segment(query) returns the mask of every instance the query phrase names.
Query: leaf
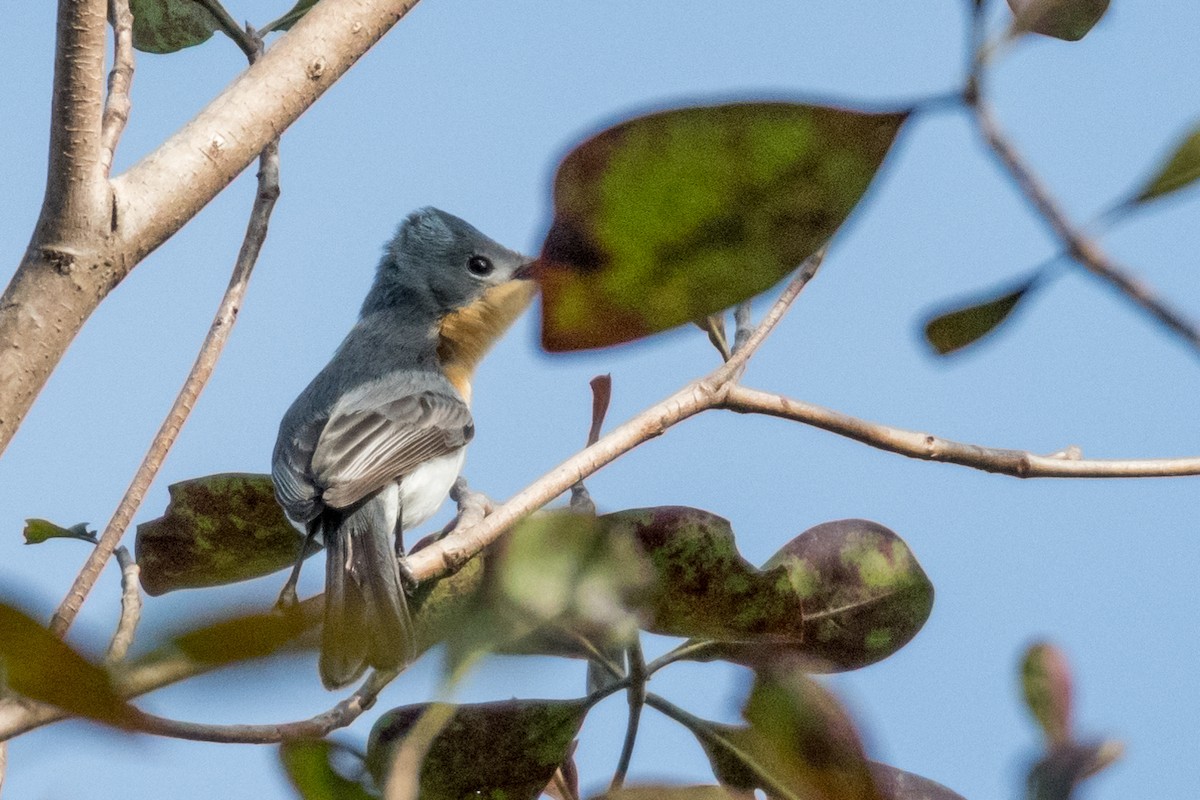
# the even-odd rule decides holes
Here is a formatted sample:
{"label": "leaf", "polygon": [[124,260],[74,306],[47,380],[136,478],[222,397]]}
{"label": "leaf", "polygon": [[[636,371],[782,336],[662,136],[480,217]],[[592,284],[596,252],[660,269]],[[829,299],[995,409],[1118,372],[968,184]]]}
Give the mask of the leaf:
{"label": "leaf", "polygon": [[295,643],[305,632],[314,628],[320,622],[322,603],[310,601],[288,611],[271,611],[240,615],[216,620],[173,637],[172,643],[192,660],[212,665],[221,665],[267,657]]}
{"label": "leaf", "polygon": [[1090,742],[1071,742],[1051,747],[1046,756],[1033,765],[1027,777],[1026,800],[1069,800],[1080,782],[1112,765],[1123,755],[1123,746],[1117,741],[1094,741]]}
{"label": "leaf", "polygon": [[739,555],[729,521],[701,509],[670,506],[628,510],[605,515],[600,519],[613,536],[637,541],[650,559],[655,576],[647,603],[649,613],[644,629],[666,635],[701,637],[720,640],[799,645],[804,639],[801,604],[782,570],[764,574]]}
{"label": "leaf", "polygon": [[886,800],[964,800],[961,795],[936,782],[921,776],[887,765],[875,762],[868,762],[868,766],[880,794]]}
{"label": "leaf", "polygon": [[1054,645],[1045,642],[1032,645],[1027,651],[1022,663],[1021,677],[1023,693],[1027,706],[1044,733],[1050,745],[1062,744],[1070,740],[1072,725],[1072,683],[1070,669],[1064,654]]}
{"label": "leaf", "polygon": [[1200,178],[1200,126],[1197,126],[1184,138],[1179,142],[1171,156],[1155,175],[1134,198],[1134,203],[1143,203],[1185,188]]}
{"label": "leaf", "polygon": [[924,331],[927,340],[939,355],[947,355],[975,342],[992,332],[1006,320],[1020,301],[1036,286],[1036,277],[1024,281],[1012,288],[1005,289],[1003,294],[974,300],[968,305],[937,314],[926,323]]}
{"label": "leaf", "polygon": [[542,343],[550,352],[594,348],[626,342],[713,314],[772,287],[829,239],[856,206],[893,143],[908,112],[874,114],[821,106],[766,102],[683,108],[634,118],[592,136],[569,153],[556,171],[554,190],[554,218],[535,271],[542,288]]}
{"label": "leaf", "polygon": [[0,602],[0,676],[9,689],[24,697],[53,705],[74,715],[122,728],[133,727],[138,714],[115,690],[106,670],[85,658],[23,612],[12,606]]}
{"label": "leaf", "polygon": [[638,621],[631,609],[638,607],[652,575],[634,540],[611,530],[593,516],[568,512],[551,512],[528,518],[501,542],[495,556],[493,574],[489,577],[493,604],[503,604],[531,630],[548,627],[574,630],[599,645],[628,642],[637,632]]}
{"label": "leaf", "polygon": [[757,670],[752,690],[743,709],[743,716],[771,756],[787,770],[788,786],[807,789],[797,794],[831,800],[882,800],[870,771],[862,744],[851,719],[832,694],[797,669],[777,665]]}
{"label": "leaf", "polygon": [[1014,14],[1012,29],[1014,34],[1030,31],[1066,41],[1076,41],[1081,39],[1098,23],[1109,7],[1109,0],[1007,0]]}
{"label": "leaf", "polygon": [[306,537],[291,525],[276,502],[270,476],[257,474],[223,473],[184,481],[169,486],[170,500],[164,516],[137,526],[136,558],[141,568],[141,583],[147,593],[154,596],[179,589],[222,585],[263,576],[293,566]]}
{"label": "leaf", "polygon": [[783,566],[804,610],[804,643],[794,651],[813,661],[808,671],[838,671],[860,668],[889,656],[913,638],[928,618],[934,601],[934,587],[904,541],[887,527],[867,520],[853,519],[822,523],[795,537],[764,565],[764,570]]}
{"label": "leaf", "polygon": [[[365,781],[367,775],[362,763],[362,756],[344,746],[325,740],[296,740],[282,743],[279,748],[279,757],[289,780],[302,800],[371,800],[377,796],[368,791]],[[357,777],[348,777],[335,769],[335,760],[352,761],[357,760]]]}
{"label": "leaf", "polygon": [[134,48],[144,52],[166,54],[203,43],[220,27],[215,17],[196,0],[130,0],[130,9],[133,14],[132,34]]}
{"label": "leaf", "polygon": [[79,539],[94,544],[96,543],[96,532],[88,530],[88,524],[81,522],[67,529],[47,520],[35,518],[26,519],[26,525],[23,532],[26,545],[39,544],[53,538],[66,538]]}
{"label": "leaf", "polygon": [[[510,800],[535,799],[568,756],[573,742],[591,705],[585,700],[515,700],[458,706],[450,722],[434,740],[423,763],[420,778],[421,800],[458,800],[465,797],[506,798]],[[383,787],[396,748],[426,709],[426,703],[393,709],[380,717],[373,728],[368,742],[367,763],[378,785]]]}
{"label": "leaf", "polygon": [[287,31],[307,13],[319,0],[298,0],[298,2],[287,12],[281,17],[267,25],[260,33],[265,34],[275,31]]}

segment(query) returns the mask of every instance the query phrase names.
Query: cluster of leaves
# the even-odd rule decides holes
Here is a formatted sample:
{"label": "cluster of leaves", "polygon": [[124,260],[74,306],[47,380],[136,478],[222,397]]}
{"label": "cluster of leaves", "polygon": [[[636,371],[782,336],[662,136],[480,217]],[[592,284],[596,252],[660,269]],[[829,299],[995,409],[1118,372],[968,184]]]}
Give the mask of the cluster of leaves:
{"label": "cluster of leaves", "polygon": [[[748,726],[739,728],[701,720],[653,696],[647,702],[685,725],[709,752],[718,779],[729,788],[761,787],[780,797],[805,796],[811,781],[832,781],[823,748],[834,748],[836,772],[847,769],[871,787],[875,772],[904,784],[887,767],[867,764],[850,724],[833,700],[802,674],[856,669],[889,656],[915,636],[932,609],[933,587],[907,545],[886,527],[863,520],[844,520],[816,526],[792,539],[759,568],[739,554],[730,522],[708,512],[687,507],[661,507],[592,515],[555,511],[532,517],[452,576],[422,584],[412,602],[420,650],[445,641],[453,672],[487,651],[597,658],[629,646],[640,630],[684,638],[679,648],[643,668],[645,679],[676,661],[729,660],[752,666],[760,677],[746,709]],[[537,797],[561,767],[589,709],[600,699],[631,684],[623,663],[608,662],[609,680],[591,694],[574,701],[525,700],[458,707],[431,743],[421,773],[422,798],[470,796]],[[299,552],[300,538],[269,501],[273,491],[268,475],[216,475],[175,485],[166,515],[138,527],[137,553],[145,584],[160,592],[239,580],[253,576],[229,554],[253,547],[257,572],[287,568]],[[328,786],[354,782],[367,797],[385,782],[397,744],[436,703],[393,709],[378,721],[367,750],[356,762],[351,750],[326,743],[299,742],[283,746],[283,761],[303,797],[326,797]],[[176,644],[208,661],[221,663],[264,655],[275,647],[293,646],[274,614],[230,620],[177,638]],[[255,508],[255,536],[228,525],[247,516]],[[794,703],[795,720],[779,719],[777,696]],[[800,750],[782,745],[796,735],[806,737]],[[854,790],[826,797],[870,797]],[[179,546],[190,539],[205,546]]]}

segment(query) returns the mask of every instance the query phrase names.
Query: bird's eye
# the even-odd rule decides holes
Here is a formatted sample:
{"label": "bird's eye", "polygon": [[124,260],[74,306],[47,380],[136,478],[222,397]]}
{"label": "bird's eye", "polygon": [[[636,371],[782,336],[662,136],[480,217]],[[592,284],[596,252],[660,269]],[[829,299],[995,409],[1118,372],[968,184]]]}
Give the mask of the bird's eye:
{"label": "bird's eye", "polygon": [[487,257],[476,255],[470,258],[468,262],[468,269],[474,276],[484,277],[490,274],[494,269],[494,265]]}

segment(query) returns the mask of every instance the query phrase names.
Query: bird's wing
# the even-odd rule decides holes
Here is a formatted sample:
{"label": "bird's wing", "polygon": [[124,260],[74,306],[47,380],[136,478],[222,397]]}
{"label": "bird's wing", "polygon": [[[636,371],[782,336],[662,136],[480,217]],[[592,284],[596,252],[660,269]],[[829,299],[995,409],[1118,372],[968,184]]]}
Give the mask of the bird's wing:
{"label": "bird's wing", "polygon": [[327,506],[344,508],[373,493],[430,459],[452,453],[465,446],[474,435],[470,410],[460,398],[448,392],[426,390],[375,402],[368,395],[342,403],[335,407],[317,442],[311,461],[311,473],[316,484],[324,489],[322,499]]}
{"label": "bird's wing", "polygon": [[318,516],[322,508],[320,487],[314,485],[309,469],[314,449],[326,420],[323,415],[297,427],[288,434],[281,434],[277,441],[272,462],[272,478],[277,499],[289,517],[299,523],[306,524]]}

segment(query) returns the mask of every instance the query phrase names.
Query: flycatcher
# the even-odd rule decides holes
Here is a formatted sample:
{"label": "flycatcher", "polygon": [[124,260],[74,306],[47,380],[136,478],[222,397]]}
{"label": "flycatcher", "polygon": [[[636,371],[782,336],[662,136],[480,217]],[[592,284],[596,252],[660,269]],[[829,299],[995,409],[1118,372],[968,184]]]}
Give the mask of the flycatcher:
{"label": "flycatcher", "polygon": [[402,533],[426,521],[438,510],[459,474],[474,430],[469,406],[471,374],[480,357],[531,301],[535,284],[521,279],[529,259],[495,242],[462,219],[431,207],[410,214],[387,247],[357,322],[329,362],[298,397],[283,417],[273,455],[272,476],[278,500],[290,519],[324,544],[327,553],[324,624],[319,665],[324,686],[334,689],[354,681],[369,666],[388,670],[409,663],[417,654],[405,593],[415,584],[404,562]]}

